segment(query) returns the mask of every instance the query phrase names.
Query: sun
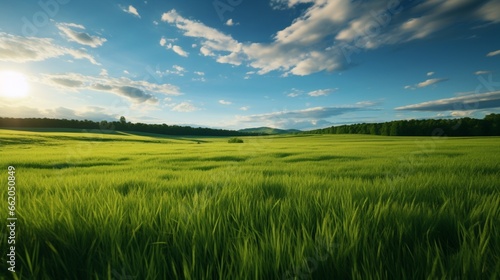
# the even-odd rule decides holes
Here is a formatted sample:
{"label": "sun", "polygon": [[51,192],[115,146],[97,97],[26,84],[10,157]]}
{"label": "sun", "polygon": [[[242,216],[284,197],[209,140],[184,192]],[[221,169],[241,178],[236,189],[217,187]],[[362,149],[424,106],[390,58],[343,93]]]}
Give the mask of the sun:
{"label": "sun", "polygon": [[4,97],[13,98],[22,98],[27,96],[29,91],[29,85],[27,79],[25,75],[21,73],[13,71],[0,71],[0,96]]}

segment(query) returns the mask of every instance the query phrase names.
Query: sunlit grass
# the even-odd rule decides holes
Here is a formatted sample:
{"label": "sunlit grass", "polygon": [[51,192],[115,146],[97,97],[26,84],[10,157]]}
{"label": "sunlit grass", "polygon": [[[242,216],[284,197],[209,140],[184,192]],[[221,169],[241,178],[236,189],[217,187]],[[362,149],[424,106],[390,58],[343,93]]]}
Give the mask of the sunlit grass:
{"label": "sunlit grass", "polygon": [[[499,138],[445,138],[326,135],[308,136],[242,137],[245,143],[229,144],[226,138],[169,138],[144,135],[52,132],[29,132],[0,130],[0,166],[14,165],[16,169],[19,225],[17,231],[17,277],[21,279],[128,279],[452,279],[494,279],[500,277],[500,185]],[[2,253],[0,269],[7,276],[6,256]],[[6,187],[6,175],[0,177],[0,183]],[[8,213],[0,211],[0,216],[5,221]],[[5,202],[7,194],[4,190],[0,198]],[[1,244],[6,244],[6,236],[1,235]]]}

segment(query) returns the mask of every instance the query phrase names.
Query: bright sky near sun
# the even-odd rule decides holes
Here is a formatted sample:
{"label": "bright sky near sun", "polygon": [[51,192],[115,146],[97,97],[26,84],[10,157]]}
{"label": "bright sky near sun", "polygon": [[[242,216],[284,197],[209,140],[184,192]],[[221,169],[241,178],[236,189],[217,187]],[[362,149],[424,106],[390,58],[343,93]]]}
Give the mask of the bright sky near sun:
{"label": "bright sky near sun", "polygon": [[264,126],[283,128],[312,129],[342,124],[424,118],[481,117],[488,113],[500,113],[500,0],[417,0],[409,1],[387,0],[224,0],[103,1],[51,0],[28,1],[0,0],[0,117],[39,117],[102,120],[118,120],[122,115],[132,122],[177,124],[234,129]]}

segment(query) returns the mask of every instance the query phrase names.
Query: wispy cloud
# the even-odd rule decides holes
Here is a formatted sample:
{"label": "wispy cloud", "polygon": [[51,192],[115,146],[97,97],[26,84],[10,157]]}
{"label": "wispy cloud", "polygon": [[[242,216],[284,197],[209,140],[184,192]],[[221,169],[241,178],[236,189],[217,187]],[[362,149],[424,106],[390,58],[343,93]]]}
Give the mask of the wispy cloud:
{"label": "wispy cloud", "polygon": [[53,87],[61,88],[65,90],[75,91],[88,90],[105,92],[114,94],[128,99],[136,103],[141,103],[145,102],[150,103],[157,103],[158,99],[153,93],[172,95],[180,95],[178,87],[168,84],[156,84],[145,81],[136,81],[125,78],[115,78],[103,76],[93,77],[95,76],[87,76],[76,73],[69,73],[67,74],[43,74],[40,82]]}
{"label": "wispy cloud", "polygon": [[495,51],[490,52],[486,55],[489,57],[493,56],[500,55],[500,50],[497,50]]}
{"label": "wispy cloud", "polygon": [[72,23],[59,23],[55,25],[69,41],[77,42],[77,43],[95,48],[104,45],[102,44],[108,40],[97,36],[94,36],[80,30],[85,30],[85,26]]}
{"label": "wispy cloud", "polygon": [[284,128],[293,127],[298,128],[311,127],[315,127],[321,124],[323,125],[330,123],[327,119],[350,113],[362,111],[373,111],[378,109],[372,107],[373,103],[368,103],[364,104],[360,104],[334,107],[316,107],[299,110],[283,111],[245,116],[237,116],[236,121],[243,124],[254,123],[254,125],[265,125],[273,127],[280,127]]}
{"label": "wispy cloud", "polygon": [[159,76],[160,77],[162,77],[166,75],[171,75],[184,76],[184,75],[187,71],[184,67],[177,65],[173,65],[171,68],[164,71],[163,72],[159,70],[159,69],[155,71],[155,74]]}
{"label": "wispy cloud", "polygon": [[427,87],[435,84],[443,82],[449,80],[446,78],[432,78],[434,79],[429,79],[419,83],[416,86],[419,88]]}
{"label": "wispy cloud", "polygon": [[10,34],[2,32],[0,32],[0,61],[9,61],[22,63],[32,61],[43,61],[49,59],[68,55],[75,59],[85,59],[96,65],[100,65],[92,56],[82,49],[75,49],[63,47],[55,44],[53,40],[49,38],[25,37]]}
{"label": "wispy cloud", "polygon": [[329,117],[336,116],[344,114],[348,112],[358,111],[361,108],[357,107],[315,107],[313,108],[309,108],[301,110],[289,111],[284,111],[278,112],[259,115],[250,116],[250,118],[258,118],[262,120],[267,119],[295,118],[302,119],[310,119],[308,118],[317,119],[327,118]]}
{"label": "wispy cloud", "polygon": [[184,36],[198,38],[203,40],[201,44],[200,52],[206,56],[215,56],[214,52],[230,52],[230,54],[226,56],[221,54],[217,55],[217,61],[221,63],[227,63],[236,65],[240,65],[242,59],[238,56],[241,49],[241,44],[228,35],[226,35],[215,29],[207,26],[202,23],[185,18],[179,15],[176,10],[172,10],[163,14],[161,20],[175,25],[180,30],[184,31]]}
{"label": "wispy cloud", "polygon": [[218,102],[223,105],[231,105],[232,103],[232,102],[224,100],[219,100]]}
{"label": "wispy cloud", "polygon": [[172,109],[172,111],[181,112],[191,112],[199,110],[199,109],[192,104],[193,103],[187,102],[183,102],[179,104],[176,104]]}
{"label": "wispy cloud", "polygon": [[332,88],[334,89],[323,89],[312,91],[306,94],[313,97],[326,96],[338,90],[337,88]]}
{"label": "wispy cloud", "polygon": [[31,117],[36,118],[51,118],[68,119],[85,120],[102,121],[100,120],[114,121],[118,119],[120,115],[114,114],[109,112],[109,108],[107,108],[96,106],[88,106],[77,109],[73,109],[65,107],[60,107],[48,109],[44,109],[21,106],[2,106],[0,109],[0,117],[12,117],[27,118]]}
{"label": "wispy cloud", "polygon": [[477,71],[473,74],[478,75],[483,75],[492,73],[491,71],[481,70],[479,71]]}
{"label": "wispy cloud", "polygon": [[500,91],[491,92],[478,94],[474,94],[438,100],[425,102],[417,104],[409,105],[395,108],[395,110],[422,111],[464,111],[482,109],[492,108],[496,108],[500,107]]}
{"label": "wispy cloud", "polygon": [[418,83],[414,85],[408,85],[403,88],[405,89],[409,89],[413,90],[417,88],[422,88],[437,84],[448,80],[447,78],[431,78],[433,79],[428,79],[422,82]]}

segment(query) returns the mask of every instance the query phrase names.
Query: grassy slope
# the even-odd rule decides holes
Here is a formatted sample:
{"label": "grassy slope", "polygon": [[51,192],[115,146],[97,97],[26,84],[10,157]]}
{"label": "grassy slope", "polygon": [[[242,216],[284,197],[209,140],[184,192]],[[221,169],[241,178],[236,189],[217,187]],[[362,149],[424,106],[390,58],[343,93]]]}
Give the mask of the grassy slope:
{"label": "grassy slope", "polygon": [[[391,137],[351,135],[246,137],[244,144],[228,144],[226,138],[207,138],[199,145],[189,139],[110,134],[40,133],[0,130],[0,166],[14,165],[17,169],[18,226],[17,275],[22,279],[347,279],[383,278],[400,279],[446,278],[493,279],[500,276],[500,171],[498,138],[450,138],[444,139]],[[0,275],[7,275],[5,254],[1,254]],[[7,175],[0,176],[0,185],[7,186]],[[1,235],[2,252],[6,250],[5,235]],[[7,214],[6,204],[0,218],[5,221]],[[1,200],[6,201],[7,191],[1,191]]]}

